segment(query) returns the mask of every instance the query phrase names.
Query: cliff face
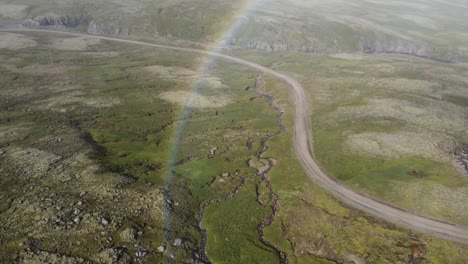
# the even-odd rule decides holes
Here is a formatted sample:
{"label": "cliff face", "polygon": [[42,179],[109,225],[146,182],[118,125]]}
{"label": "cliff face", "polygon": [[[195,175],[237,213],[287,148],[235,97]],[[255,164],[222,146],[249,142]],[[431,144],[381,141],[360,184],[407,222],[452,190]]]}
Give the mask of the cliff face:
{"label": "cliff face", "polygon": [[468,21],[464,18],[468,10],[468,6],[459,1],[447,3],[431,0],[415,4],[409,4],[394,0],[378,3],[366,0],[352,1],[330,0],[331,1],[271,0],[262,1],[255,9],[249,10],[245,8],[248,1],[240,0],[231,1],[207,0],[176,0],[163,3],[143,0],[134,0],[122,5],[122,1],[108,0],[102,5],[89,4],[85,1],[74,1],[62,3],[54,12],[60,15],[43,15],[27,21],[24,25],[64,26],[99,35],[135,35],[149,37],[163,36],[217,42],[229,47],[267,51],[293,51],[318,53],[355,52],[399,53],[430,57],[443,60],[460,61],[468,60],[467,42],[468,34]]}
{"label": "cliff face", "polygon": [[74,16],[76,17],[66,15],[64,16],[44,16],[38,17],[34,19],[40,26],[63,26],[73,28],[83,25],[87,26],[92,22],[92,18],[89,16],[84,15],[82,16]]}

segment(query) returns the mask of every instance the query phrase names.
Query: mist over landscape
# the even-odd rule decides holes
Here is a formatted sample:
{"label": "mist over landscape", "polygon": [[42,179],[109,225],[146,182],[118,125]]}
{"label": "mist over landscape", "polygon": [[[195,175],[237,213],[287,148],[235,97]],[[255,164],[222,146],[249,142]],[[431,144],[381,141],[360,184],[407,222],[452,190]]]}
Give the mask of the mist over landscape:
{"label": "mist over landscape", "polygon": [[468,263],[468,0],[379,1],[375,0],[80,0],[0,0],[0,263],[386,263]]}

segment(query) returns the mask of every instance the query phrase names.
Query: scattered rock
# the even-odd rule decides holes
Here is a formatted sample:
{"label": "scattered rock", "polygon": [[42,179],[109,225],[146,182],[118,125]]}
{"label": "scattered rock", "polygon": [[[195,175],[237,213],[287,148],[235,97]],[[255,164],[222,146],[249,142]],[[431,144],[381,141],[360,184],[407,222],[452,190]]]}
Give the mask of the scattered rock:
{"label": "scattered rock", "polygon": [[127,228],[120,233],[120,237],[122,241],[129,242],[129,243],[135,240],[136,238],[135,233],[136,233],[134,229],[130,228]]}
{"label": "scattered rock", "polygon": [[163,246],[161,246],[157,248],[158,252],[164,252],[165,251],[165,247]]}
{"label": "scattered rock", "polygon": [[108,248],[99,253],[99,259],[100,259],[99,263],[114,263],[127,264],[134,263],[131,259],[130,255],[127,253],[127,249],[123,248]]}
{"label": "scattered rock", "polygon": [[103,217],[103,219],[102,217],[100,221],[101,223],[101,224],[105,225],[109,224],[110,220],[107,219]]}
{"label": "scattered rock", "polygon": [[165,207],[170,208],[172,207],[173,203],[173,201],[169,199],[166,199],[164,205]]}
{"label": "scattered rock", "polygon": [[64,256],[60,254],[53,253],[42,251],[37,251],[27,250],[21,253],[19,263],[65,263],[72,264],[85,263],[85,260],[80,258],[74,257],[70,257]]}
{"label": "scattered rock", "polygon": [[180,246],[182,243],[182,239],[178,238],[174,240],[173,246]]}
{"label": "scattered rock", "polygon": [[218,149],[217,147],[213,147],[210,151],[210,155],[213,156],[215,155]]}
{"label": "scattered rock", "polygon": [[461,171],[463,171],[468,177],[468,148],[462,149],[459,148],[454,152],[457,166],[460,167]]}
{"label": "scattered rock", "polygon": [[140,258],[144,257],[147,253],[148,252],[144,251],[139,250],[139,251],[134,254],[139,258]]}
{"label": "scattered rock", "polygon": [[30,27],[35,27],[40,26],[40,23],[32,19],[29,19],[25,20],[22,24],[23,26]]}

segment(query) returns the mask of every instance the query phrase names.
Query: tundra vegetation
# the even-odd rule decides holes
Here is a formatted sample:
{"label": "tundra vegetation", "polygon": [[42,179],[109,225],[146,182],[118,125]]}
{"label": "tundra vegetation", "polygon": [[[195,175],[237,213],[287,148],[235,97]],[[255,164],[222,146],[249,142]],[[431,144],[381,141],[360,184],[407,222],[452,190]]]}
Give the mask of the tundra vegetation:
{"label": "tundra vegetation", "polygon": [[[215,263],[272,263],[280,261],[279,252],[284,252],[291,263],[327,263],[331,261],[355,260],[382,263],[450,260],[454,263],[466,262],[465,246],[420,234],[385,222],[348,207],[327,194],[308,180],[296,158],[292,146],[292,105],[285,85],[270,77],[258,78],[259,73],[218,60],[201,70],[199,55],[148,48],[140,48],[103,41],[97,42],[79,38],[78,45],[53,46],[54,43],[72,43],[72,38],[30,33],[14,35],[15,41],[34,43],[34,47],[24,46],[19,53],[14,44],[1,49],[1,168],[1,258],[3,262],[116,262],[129,263],[138,261],[157,263],[167,261],[200,261],[205,256]],[[263,228],[263,237],[259,235],[259,225],[271,216],[273,223]],[[267,159],[274,166],[265,173],[260,173]],[[262,96],[262,92],[276,95],[274,104]],[[273,105],[280,107],[286,114],[279,120],[280,112]],[[186,105],[171,92],[187,99]],[[287,130],[279,135],[282,124]]]}
{"label": "tundra vegetation", "polygon": [[398,55],[349,55],[345,54],[331,55],[300,55],[285,53],[270,56],[267,62],[261,54],[239,52],[235,54],[295,76],[307,89],[312,112],[311,119],[315,154],[319,162],[327,172],[358,191],[427,216],[466,225],[468,217],[466,209],[468,173],[463,154],[467,147],[468,111],[468,75],[463,65],[446,63]]}
{"label": "tundra vegetation", "polygon": [[[234,263],[278,263],[286,258],[292,263],[467,263],[467,246],[432,237],[388,223],[352,208],[332,197],[308,179],[296,158],[293,146],[293,103],[284,84],[271,77],[234,64],[208,59],[196,54],[125,45],[83,37],[66,37],[48,34],[0,32],[0,262],[133,263],[193,262]],[[266,1],[259,12],[242,12],[249,1],[177,0],[173,1],[119,0],[86,1],[0,0],[0,19],[29,27],[50,26],[73,31],[201,48],[221,44],[229,53],[285,73],[300,81],[307,90],[310,103],[314,155],[328,174],[357,191],[422,215],[468,226],[468,177],[468,97],[466,1],[356,1],[290,1],[280,0]],[[241,21],[239,30],[223,34],[235,20]]]}

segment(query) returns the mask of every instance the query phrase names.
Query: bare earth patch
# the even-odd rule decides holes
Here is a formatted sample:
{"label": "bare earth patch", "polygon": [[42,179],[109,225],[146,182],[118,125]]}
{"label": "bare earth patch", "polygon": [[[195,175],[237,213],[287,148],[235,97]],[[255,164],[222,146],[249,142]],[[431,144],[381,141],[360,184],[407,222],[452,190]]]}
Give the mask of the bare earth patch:
{"label": "bare earth patch", "polygon": [[203,75],[193,70],[181,67],[173,67],[158,65],[152,65],[154,66],[149,66],[144,69],[148,72],[154,74],[160,78],[171,80],[177,80],[203,86],[214,88],[220,88],[225,87],[222,80],[216,77],[208,75]]}
{"label": "bare earth patch", "polygon": [[48,109],[61,112],[66,112],[68,107],[73,107],[73,104],[83,103],[84,98],[82,97],[86,94],[82,91],[78,90],[71,90],[71,89],[61,93],[43,100],[40,100],[34,103],[34,106],[40,109]]}
{"label": "bare earth patch", "polygon": [[24,128],[26,127],[6,126],[2,126],[4,127],[0,127],[0,144],[4,144],[12,142],[21,139],[26,136],[29,130],[30,129]]}
{"label": "bare earth patch", "polygon": [[29,7],[26,5],[20,5],[4,4],[0,4],[0,17],[15,19],[21,19],[25,17],[26,15],[26,9]]}
{"label": "bare earth patch", "polygon": [[93,98],[91,99],[87,99],[84,101],[84,105],[85,104],[92,107],[100,108],[104,108],[111,107],[120,103],[121,102],[119,99],[115,98]]}
{"label": "bare earth patch", "polygon": [[120,55],[119,52],[111,51],[105,51],[103,52],[84,52],[81,54],[88,56],[100,58],[116,57]]}
{"label": "bare earth patch", "polygon": [[30,48],[35,47],[37,46],[37,42],[31,37],[19,34],[7,33],[0,32],[0,49],[18,50],[26,48]]}
{"label": "bare earth patch", "polygon": [[229,104],[230,102],[229,98],[222,96],[203,96],[199,94],[186,91],[172,91],[168,92],[164,92],[159,96],[163,99],[178,104],[182,106],[197,108],[216,108],[223,107]]}
{"label": "bare earth patch", "polygon": [[374,64],[373,67],[373,71],[380,73],[391,73],[395,72],[398,69],[396,64],[386,63],[382,63],[378,64]]}
{"label": "bare earth patch", "polygon": [[362,55],[362,54],[344,53],[336,53],[338,54],[328,55],[331,57],[339,59],[352,60],[356,60],[360,61],[366,59],[366,56]]}
{"label": "bare earth patch", "polygon": [[14,73],[27,74],[46,75],[65,74],[72,70],[77,68],[78,67],[70,66],[65,66],[57,64],[53,64],[48,65],[42,64],[31,64],[24,67],[20,68],[12,64],[2,64],[4,65],[0,65],[5,68]]}
{"label": "bare earth patch", "polygon": [[55,40],[52,46],[56,49],[61,50],[85,50],[90,46],[99,44],[101,40],[99,39],[83,37],[77,37],[75,38],[71,38],[61,39]]}
{"label": "bare earth patch", "polygon": [[40,109],[47,109],[64,112],[68,107],[74,107],[69,104],[83,104],[90,107],[97,108],[106,108],[111,107],[115,105],[120,104],[120,100],[116,98],[93,98],[89,99],[84,97],[85,93],[79,90],[79,87],[69,87],[68,90],[61,90],[62,93],[44,100],[38,101],[34,104]]}
{"label": "bare earth patch", "polygon": [[62,158],[52,153],[45,152],[41,150],[33,148],[22,149],[18,148],[13,148],[11,149],[7,149],[7,155],[18,164],[18,168],[23,168],[29,171],[35,173],[32,175],[42,175],[46,173],[50,165],[60,160]]}
{"label": "bare earth patch", "polygon": [[406,156],[415,156],[438,160],[447,161],[451,159],[452,155],[449,153],[450,149],[454,150],[456,146],[453,140],[441,136],[437,136],[412,132],[384,133],[369,132],[367,133],[355,134],[348,136],[346,143],[348,147],[362,155],[367,155],[375,157],[380,157],[392,159],[397,159]]}
{"label": "bare earth patch", "polygon": [[454,219],[458,219],[461,224],[468,224],[468,188],[466,187],[451,188],[434,182],[416,182],[414,183],[394,183],[392,195],[393,195],[392,200],[397,201],[411,200],[421,208],[425,208],[431,211],[431,215],[442,215],[449,216]]}
{"label": "bare earth patch", "polygon": [[193,78],[193,76],[197,75],[197,72],[193,70],[187,68],[181,67],[166,66],[158,65],[155,65],[151,66],[145,67],[145,71],[162,77],[163,78],[176,78],[180,79]]}
{"label": "bare earth patch", "polygon": [[399,78],[384,78],[380,79],[369,79],[368,84],[369,86],[381,89],[381,90],[388,89],[395,91],[404,92],[414,92],[424,94],[428,94],[439,93],[443,88],[439,83],[422,80],[409,79]]}
{"label": "bare earth patch", "polygon": [[368,100],[368,104],[363,106],[347,106],[341,107],[330,115],[331,120],[347,120],[366,117],[374,118],[378,117],[382,118],[389,117],[405,121],[405,122],[435,131],[453,133],[464,133],[468,128],[467,110],[462,107],[440,101],[432,101],[428,102],[423,105],[408,101],[386,98],[375,98]]}

